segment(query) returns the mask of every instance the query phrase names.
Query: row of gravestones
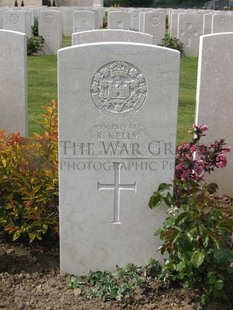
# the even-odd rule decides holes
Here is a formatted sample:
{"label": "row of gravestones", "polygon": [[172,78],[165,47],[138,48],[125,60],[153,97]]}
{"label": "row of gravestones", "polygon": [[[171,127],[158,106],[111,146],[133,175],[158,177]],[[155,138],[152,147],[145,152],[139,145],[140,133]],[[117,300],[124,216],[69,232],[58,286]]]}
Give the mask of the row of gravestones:
{"label": "row of gravestones", "polygon": [[1,0],[0,5],[0,7],[5,7],[3,6],[10,7],[14,7],[17,1],[18,5],[23,2],[25,6],[33,7],[40,6],[47,6],[54,3],[57,6],[62,6],[60,5],[67,6],[73,6],[88,7],[103,7],[103,0]]}
{"label": "row of gravestones", "polygon": [[[112,270],[117,265],[126,265],[129,261],[140,265],[148,258],[152,256],[159,259],[156,249],[160,245],[153,235],[154,230],[160,226],[166,215],[164,207],[152,212],[148,207],[148,199],[155,188],[162,182],[170,182],[174,174],[174,167],[176,140],[180,56],[179,52],[149,44],[122,42],[100,42],[95,44],[82,44],[59,50],[58,55],[59,144],[59,178],[60,186],[59,199],[60,217],[61,271],[79,275],[87,274],[91,270]],[[197,93],[196,122],[202,124],[207,123],[210,129],[208,136],[210,140],[225,138],[228,144],[233,147],[232,125],[233,107],[232,103],[233,93],[233,32],[201,36],[198,72]],[[10,131],[20,131],[23,135],[27,135],[26,86],[26,35],[0,29],[0,104],[1,108],[0,121],[0,128]],[[214,174],[214,181],[218,183],[222,192],[233,196],[231,182],[233,167],[232,154],[228,161],[228,168]]]}
{"label": "row of gravestones", "polygon": [[230,12],[211,12],[201,11],[194,13],[194,11],[185,12],[181,11],[182,12],[176,11],[171,11],[169,15],[169,32],[172,37],[177,37],[184,45],[184,51],[186,56],[197,56],[199,49],[199,40],[200,36],[213,33],[232,32],[233,30],[233,14]]}
{"label": "row of gravestones", "polygon": [[[169,32],[172,37],[177,37],[184,45],[184,51],[187,56],[197,56],[199,49],[199,39],[201,35],[206,34],[233,31],[233,14],[225,12],[209,12],[201,10],[183,11],[185,10],[154,10],[143,11],[132,9],[125,11],[120,10],[116,11],[108,10],[108,29],[130,29],[153,35],[153,44],[160,44],[165,35],[166,21],[166,15],[168,12]],[[77,11],[77,8],[60,8],[56,10],[35,9],[31,11],[23,10],[19,11],[15,10],[0,10],[0,28],[26,33],[29,38],[31,35],[31,26],[34,21],[32,13],[38,16],[39,24],[39,34],[43,36],[45,40],[43,50],[45,54],[55,53],[61,48],[62,40],[62,34],[69,35],[78,32],[101,28],[103,24],[104,8]]]}

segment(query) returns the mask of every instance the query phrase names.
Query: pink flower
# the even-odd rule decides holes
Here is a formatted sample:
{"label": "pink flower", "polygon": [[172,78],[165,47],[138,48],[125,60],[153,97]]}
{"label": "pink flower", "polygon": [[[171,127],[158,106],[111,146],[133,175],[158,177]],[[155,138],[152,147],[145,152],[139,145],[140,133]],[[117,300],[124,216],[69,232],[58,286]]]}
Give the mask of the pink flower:
{"label": "pink flower", "polygon": [[208,126],[206,125],[198,125],[194,124],[193,126],[194,130],[201,131],[203,132],[208,130]]}

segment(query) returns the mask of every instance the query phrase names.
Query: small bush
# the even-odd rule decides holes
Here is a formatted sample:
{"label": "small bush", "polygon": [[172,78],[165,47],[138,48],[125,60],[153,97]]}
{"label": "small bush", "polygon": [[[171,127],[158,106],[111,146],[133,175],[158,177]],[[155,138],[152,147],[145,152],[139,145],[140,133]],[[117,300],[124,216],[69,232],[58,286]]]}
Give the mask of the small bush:
{"label": "small bush", "polygon": [[34,37],[38,37],[39,36],[38,27],[38,18],[35,18],[34,21],[34,25],[32,27],[32,34]]}
{"label": "small bush", "polygon": [[56,102],[53,100],[52,107],[47,107],[47,112],[43,117],[41,124],[44,128],[43,135],[35,134],[33,139],[21,137],[18,133],[12,134],[8,134],[0,133],[0,227],[7,233],[13,236],[13,241],[20,237],[31,242],[36,239],[41,239],[58,233],[58,159],[57,151],[58,147],[57,138],[57,109]]}
{"label": "small bush", "polygon": [[184,54],[184,44],[178,39],[174,37],[170,37],[170,35],[166,34],[164,38],[162,39],[162,43],[158,45],[165,47],[177,50],[181,53],[181,56],[185,55]]}
{"label": "small bush", "polygon": [[44,41],[43,37],[41,36],[34,36],[30,38],[27,38],[27,53],[28,57],[30,55],[34,55],[38,53],[41,49],[43,47]]}
{"label": "small bush", "polygon": [[[161,184],[151,197],[149,204],[150,208],[156,207],[165,202],[168,207],[168,216],[162,226],[156,233],[164,243],[160,248],[161,254],[167,253],[168,257],[165,261],[163,268],[164,279],[182,282],[184,287],[193,287],[198,288],[201,292],[201,303],[204,304],[215,298],[223,298],[227,296],[226,292],[233,275],[233,246],[232,242],[233,224],[233,210],[231,204],[220,204],[214,196],[218,187],[215,183],[208,184],[204,182],[204,172],[209,173],[215,169],[225,167],[227,162],[225,153],[229,152],[229,148],[224,146],[224,140],[216,141],[209,145],[200,144],[199,140],[207,129],[207,126],[194,126],[194,137],[190,143],[185,143],[177,148],[176,163],[176,176],[172,184]],[[173,189],[174,196],[171,194],[170,189]]]}
{"label": "small bush", "polygon": [[32,27],[32,36],[31,38],[27,38],[27,55],[34,55],[38,54],[39,51],[41,51],[41,49],[43,46],[44,42],[44,38],[41,36],[39,36],[38,25],[38,19],[36,18]]}

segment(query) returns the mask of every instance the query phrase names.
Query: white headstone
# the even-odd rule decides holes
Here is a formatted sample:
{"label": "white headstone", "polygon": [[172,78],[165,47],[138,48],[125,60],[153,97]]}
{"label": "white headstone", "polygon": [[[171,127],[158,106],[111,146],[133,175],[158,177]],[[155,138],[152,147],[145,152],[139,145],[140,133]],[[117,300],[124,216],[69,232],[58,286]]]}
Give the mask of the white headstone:
{"label": "white headstone", "polygon": [[169,33],[171,37],[177,38],[177,34],[178,20],[178,15],[180,14],[176,13],[171,13],[170,20],[169,29]]}
{"label": "white headstone", "polygon": [[96,28],[95,21],[95,14],[94,12],[82,10],[83,11],[75,11],[73,14],[73,33],[78,32],[90,30],[92,30]]}
{"label": "white headstone", "polygon": [[27,57],[26,34],[4,30],[0,30],[0,95],[0,129],[5,130],[9,133],[18,132],[23,136],[27,136],[28,131],[27,112]]}
{"label": "white headstone", "polygon": [[142,265],[148,258],[156,256],[156,250],[160,242],[152,235],[165,219],[165,208],[160,208],[155,211],[148,208],[148,201],[155,188],[162,182],[168,182],[173,178],[176,141],[178,91],[180,54],[176,51],[152,45],[116,42],[80,45],[63,49],[58,52],[59,100],[59,147],[60,169],[60,221],[61,271],[78,275],[86,274],[91,270],[113,270],[116,265],[123,266],[130,262]]}
{"label": "white headstone", "polygon": [[198,56],[199,46],[199,39],[200,37],[203,33],[203,15],[201,14],[179,14],[178,19],[178,27],[177,36],[180,41],[184,44],[184,52],[186,56]]}
{"label": "white headstone", "polygon": [[131,42],[149,44],[153,44],[153,36],[148,34],[127,30],[107,29],[103,29],[105,30],[97,30],[87,31],[75,33],[72,36],[72,45],[84,44],[88,43],[107,42]]}
{"label": "white headstone", "polygon": [[139,31],[139,10],[134,9],[130,9],[129,12],[131,16],[131,24],[130,29],[135,31]]}
{"label": "white headstone", "polygon": [[130,13],[126,12],[123,12],[112,11],[108,12],[108,29],[122,29],[129,30],[131,26],[131,17]]}
{"label": "white headstone", "polygon": [[162,13],[157,12],[149,13],[151,12],[147,12],[143,14],[143,27],[140,31],[153,35],[154,39],[154,44],[158,44],[162,43],[162,39],[163,39],[165,35],[166,19],[166,15]]}
{"label": "white headstone", "polygon": [[31,37],[32,35],[32,26],[34,23],[34,19],[32,13],[32,12],[25,10],[24,13],[25,11],[26,19],[26,33],[27,37]]}
{"label": "white headstone", "polygon": [[64,36],[71,36],[73,32],[73,12],[78,9],[77,8],[63,7],[61,8],[63,23],[62,21],[63,27],[63,32]]}
{"label": "white headstone", "polygon": [[233,196],[232,176],[233,174],[233,158],[232,154],[233,146],[233,136],[232,134],[233,128],[232,124],[233,110],[233,33],[220,33],[222,34],[217,34],[202,36],[200,39],[200,48],[198,70],[196,118],[196,123],[201,125],[206,124],[210,127],[205,140],[203,138],[202,141],[213,142],[217,139],[225,139],[226,143],[231,147],[231,152],[228,157],[228,162],[227,167],[223,169],[219,168],[209,176],[206,181],[218,183],[221,192],[228,195]]}
{"label": "white headstone", "polygon": [[[28,30],[29,32],[28,27],[31,27],[31,19],[28,22],[30,12],[15,10],[4,11],[3,24],[3,28],[7,30],[10,30],[24,33],[28,35],[29,35]],[[31,28],[30,29],[30,35],[31,33]]]}
{"label": "white headstone", "polygon": [[203,22],[203,33],[204,35],[212,33],[211,32],[212,18],[212,14],[204,14],[203,19],[204,17]]}
{"label": "white headstone", "polygon": [[62,45],[62,16],[61,12],[57,11],[48,10],[39,12],[39,17],[38,21],[39,27],[39,35],[41,35],[44,39],[44,45],[42,49],[45,54],[56,54],[59,48],[60,49]]}
{"label": "white headstone", "polygon": [[4,26],[3,25],[4,10],[5,11],[4,9],[0,9],[0,29],[3,29]]}
{"label": "white headstone", "polygon": [[233,32],[233,17],[232,15],[220,14],[215,14],[217,15],[213,15],[212,20],[212,24],[211,33],[216,33],[229,32]]}

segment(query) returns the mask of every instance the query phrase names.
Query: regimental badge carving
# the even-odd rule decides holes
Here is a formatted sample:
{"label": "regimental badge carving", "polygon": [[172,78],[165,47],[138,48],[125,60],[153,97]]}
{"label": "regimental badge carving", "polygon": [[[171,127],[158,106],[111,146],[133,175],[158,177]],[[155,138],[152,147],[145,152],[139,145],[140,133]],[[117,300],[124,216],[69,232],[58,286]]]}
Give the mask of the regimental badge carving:
{"label": "regimental badge carving", "polygon": [[109,116],[117,118],[121,118],[129,116],[133,114],[141,108],[144,103],[147,96],[147,84],[144,75],[140,72],[138,68],[131,64],[120,61],[114,61],[116,62],[109,63],[99,69],[94,75],[91,82],[90,92],[92,97],[92,100],[101,112]]}
{"label": "regimental badge carving", "polygon": [[223,27],[227,25],[227,18],[225,17],[221,17],[218,22],[220,27],[223,26]]}
{"label": "regimental badge carving", "polygon": [[54,21],[54,16],[51,14],[46,14],[45,17],[45,22],[48,24],[52,24]]}
{"label": "regimental badge carving", "polygon": [[160,20],[159,16],[155,15],[153,15],[152,17],[151,15],[150,22],[153,26],[157,26],[160,22]]}
{"label": "regimental badge carving", "polygon": [[9,21],[14,24],[18,24],[19,22],[19,16],[16,14],[11,14],[9,18]]}

